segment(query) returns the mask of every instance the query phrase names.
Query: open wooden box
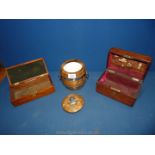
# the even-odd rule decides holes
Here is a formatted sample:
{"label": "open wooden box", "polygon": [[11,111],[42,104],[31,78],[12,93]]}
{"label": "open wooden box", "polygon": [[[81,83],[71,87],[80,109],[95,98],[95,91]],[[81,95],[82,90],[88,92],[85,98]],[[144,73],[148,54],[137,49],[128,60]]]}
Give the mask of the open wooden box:
{"label": "open wooden box", "polygon": [[49,94],[54,92],[55,90],[54,86],[47,69],[45,62],[43,58],[39,58],[41,59],[38,59],[21,64],[7,68],[7,76],[9,81],[10,87],[10,96],[12,104],[16,106],[20,105],[27,102],[35,99]]}
{"label": "open wooden box", "polygon": [[152,60],[151,57],[120,49],[116,48],[111,48],[108,55],[107,67],[106,70],[97,81],[96,91],[102,94],[119,101],[128,105],[131,106],[133,105],[137,98],[141,88],[141,86],[146,75]]}

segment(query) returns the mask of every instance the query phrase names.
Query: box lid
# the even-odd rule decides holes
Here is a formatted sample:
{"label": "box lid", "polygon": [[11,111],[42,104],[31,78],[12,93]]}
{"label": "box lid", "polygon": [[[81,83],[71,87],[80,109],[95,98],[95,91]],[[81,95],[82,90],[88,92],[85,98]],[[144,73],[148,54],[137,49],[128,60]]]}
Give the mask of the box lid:
{"label": "box lid", "polygon": [[137,79],[142,80],[144,79],[150,64],[152,62],[152,58],[149,56],[144,55],[129,51],[120,49],[118,48],[111,48],[109,52],[107,64],[107,68],[114,71],[121,73],[134,78]]}
{"label": "box lid", "polygon": [[0,64],[0,82],[4,79],[6,75],[6,71],[3,65],[4,64]]}
{"label": "box lid", "polygon": [[30,80],[43,75],[46,74],[48,74],[48,71],[45,63],[43,58],[40,58],[38,59],[24,63],[20,64],[7,68],[7,75],[10,85],[15,85],[25,81],[30,81]]}

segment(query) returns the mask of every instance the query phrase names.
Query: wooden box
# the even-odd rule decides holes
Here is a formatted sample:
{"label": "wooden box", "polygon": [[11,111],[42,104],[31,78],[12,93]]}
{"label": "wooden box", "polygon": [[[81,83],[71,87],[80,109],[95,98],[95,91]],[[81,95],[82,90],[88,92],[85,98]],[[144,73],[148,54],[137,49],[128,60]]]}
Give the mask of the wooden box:
{"label": "wooden box", "polygon": [[139,54],[125,50],[120,49],[116,48],[111,48],[108,55],[107,65],[106,70],[101,76],[98,80],[96,86],[96,91],[102,94],[111,98],[119,101],[127,105],[132,106],[136,100],[140,91],[141,87],[141,86],[146,75],[152,60],[151,57],[145,55]]}
{"label": "wooden box", "polygon": [[0,66],[0,84],[1,82],[5,77],[6,75],[6,71],[3,65],[1,63]]}
{"label": "wooden box", "polygon": [[41,59],[38,59],[21,64],[7,68],[7,76],[9,81],[10,87],[10,96],[12,104],[16,106],[20,105],[27,102],[35,99],[49,94],[54,92],[55,90],[54,86],[47,69],[45,62],[43,58],[39,58]]}

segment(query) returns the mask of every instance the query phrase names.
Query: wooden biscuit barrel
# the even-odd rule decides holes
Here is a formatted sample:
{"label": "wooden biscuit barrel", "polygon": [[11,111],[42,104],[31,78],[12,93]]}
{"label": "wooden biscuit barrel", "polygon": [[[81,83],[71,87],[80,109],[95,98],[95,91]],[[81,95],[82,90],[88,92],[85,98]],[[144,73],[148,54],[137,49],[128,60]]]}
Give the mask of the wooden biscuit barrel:
{"label": "wooden biscuit barrel", "polygon": [[83,86],[86,81],[87,77],[87,73],[85,65],[81,60],[75,59],[70,59],[72,60],[68,60],[64,62],[61,66],[60,74],[60,78],[64,85],[68,88],[73,89],[77,89]]}

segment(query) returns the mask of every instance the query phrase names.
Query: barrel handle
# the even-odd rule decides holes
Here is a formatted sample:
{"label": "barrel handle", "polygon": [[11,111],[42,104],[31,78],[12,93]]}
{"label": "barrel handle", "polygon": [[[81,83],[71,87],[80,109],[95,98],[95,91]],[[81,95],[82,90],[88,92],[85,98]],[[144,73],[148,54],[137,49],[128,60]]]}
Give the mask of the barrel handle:
{"label": "barrel handle", "polygon": [[62,80],[62,79],[61,75],[58,75],[58,79],[61,80]]}
{"label": "barrel handle", "polygon": [[89,75],[86,71],[86,79],[90,78],[89,77]]}

